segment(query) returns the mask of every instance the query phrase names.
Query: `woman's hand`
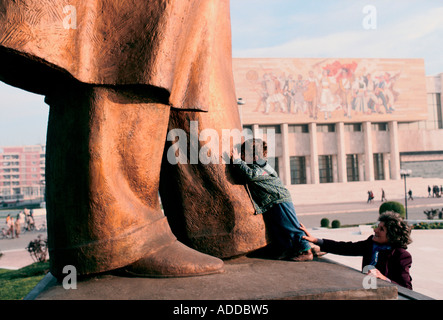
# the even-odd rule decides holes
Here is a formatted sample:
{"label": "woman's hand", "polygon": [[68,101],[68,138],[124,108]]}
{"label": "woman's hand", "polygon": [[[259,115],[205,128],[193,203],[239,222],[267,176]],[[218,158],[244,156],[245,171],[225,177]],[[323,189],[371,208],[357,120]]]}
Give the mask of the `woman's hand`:
{"label": "woman's hand", "polygon": [[302,238],[308,241],[313,243],[317,243],[317,241],[318,239],[312,236],[306,228],[301,222],[300,224],[300,229],[305,232],[306,236],[303,236]]}
{"label": "woman's hand", "polygon": [[391,281],[378,270],[379,269],[374,268],[369,270],[368,270],[367,274],[370,275],[371,275],[379,279],[389,281],[389,282]]}
{"label": "woman's hand", "polygon": [[240,157],[240,153],[237,148],[234,147],[231,153],[231,159],[234,160],[239,159]]}

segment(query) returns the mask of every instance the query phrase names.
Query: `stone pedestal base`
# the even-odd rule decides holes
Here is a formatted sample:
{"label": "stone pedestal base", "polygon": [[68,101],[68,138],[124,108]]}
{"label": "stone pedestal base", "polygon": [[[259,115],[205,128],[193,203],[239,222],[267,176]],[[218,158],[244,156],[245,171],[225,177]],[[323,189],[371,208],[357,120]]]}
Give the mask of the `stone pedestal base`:
{"label": "stone pedestal base", "polygon": [[351,268],[334,263],[325,258],[317,258],[313,261],[302,263],[242,257],[225,262],[225,273],[197,277],[177,278],[131,278],[112,275],[102,275],[78,281],[76,289],[64,289],[61,283],[51,282],[49,274],[45,281],[51,285],[28,294],[27,299],[48,300],[309,300],[315,299],[320,300],[386,300],[399,298],[397,286],[377,279],[377,289],[364,289],[363,282],[365,275]]}

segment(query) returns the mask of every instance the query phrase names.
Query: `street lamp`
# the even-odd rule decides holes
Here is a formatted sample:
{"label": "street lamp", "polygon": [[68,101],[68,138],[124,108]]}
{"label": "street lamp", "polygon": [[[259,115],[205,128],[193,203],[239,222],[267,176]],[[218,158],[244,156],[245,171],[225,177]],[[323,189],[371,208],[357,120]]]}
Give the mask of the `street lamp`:
{"label": "street lamp", "polygon": [[412,172],[412,170],[408,169],[401,169],[400,172],[401,177],[405,178],[404,179],[405,193],[405,206],[406,220],[408,220],[408,216],[407,201],[407,191],[406,182],[407,178],[406,177],[410,176],[410,175]]}
{"label": "street lamp", "polygon": [[237,104],[240,105],[244,105],[245,103],[245,102],[242,98],[238,98],[237,100]]}
{"label": "street lamp", "polygon": [[238,110],[241,124],[242,124],[242,106],[246,103],[241,97],[237,99]]}

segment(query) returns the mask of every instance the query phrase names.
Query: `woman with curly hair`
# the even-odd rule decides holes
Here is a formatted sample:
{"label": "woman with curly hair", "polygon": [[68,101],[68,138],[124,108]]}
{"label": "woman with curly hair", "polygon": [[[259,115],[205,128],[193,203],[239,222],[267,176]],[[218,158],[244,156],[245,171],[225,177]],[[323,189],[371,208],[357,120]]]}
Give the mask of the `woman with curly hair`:
{"label": "woman with curly hair", "polygon": [[307,235],[302,238],[320,246],[322,251],[340,255],[357,256],[363,256],[362,265],[362,269],[369,269],[368,266],[374,267],[368,272],[380,279],[388,281],[412,290],[412,279],[409,272],[412,262],[411,254],[406,250],[408,245],[413,241],[410,239],[411,229],[405,221],[396,212],[386,212],[380,215],[377,226],[374,230],[374,234],[365,240],[356,242],[345,242],[316,238],[309,233],[303,225],[302,228]]}

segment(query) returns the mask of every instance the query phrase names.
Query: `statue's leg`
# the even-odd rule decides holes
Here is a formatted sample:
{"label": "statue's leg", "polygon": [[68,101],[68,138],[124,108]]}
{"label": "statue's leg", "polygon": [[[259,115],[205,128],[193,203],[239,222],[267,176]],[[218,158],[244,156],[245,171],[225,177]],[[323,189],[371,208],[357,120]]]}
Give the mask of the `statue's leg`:
{"label": "statue's leg", "polygon": [[79,274],[90,274],[122,268],[133,274],[143,276],[186,276],[218,272],[222,270],[223,264],[221,260],[191,249],[178,242],[171,231],[167,220],[160,208],[158,190],[161,162],[170,110],[168,106],[146,98],[142,99],[130,92],[77,84],[47,97],[50,110],[47,139],[46,162],[48,239],[51,273],[58,277],[62,276],[64,265],[74,265]]}
{"label": "statue's leg", "polygon": [[[266,245],[265,228],[262,215],[254,215],[253,206],[244,186],[236,183],[230,173],[229,166],[222,163],[223,151],[229,152],[229,147],[223,141],[223,128],[225,132],[235,129],[242,130],[232,72],[230,20],[222,18],[213,21],[215,30],[220,31],[214,39],[207,41],[218,41],[224,45],[210,47],[208,61],[210,61],[206,76],[192,81],[205,81],[205,86],[197,86],[201,91],[192,91],[187,95],[191,98],[193,94],[206,95],[208,104],[204,107],[209,112],[185,112],[172,109],[168,130],[181,129],[186,132],[190,148],[188,158],[195,154],[196,149],[191,141],[200,138],[205,141],[198,141],[199,148],[206,144],[205,134],[217,133],[219,140],[219,153],[213,151],[213,156],[217,158],[218,164],[204,164],[199,158],[197,164],[171,164],[165,155],[163,159],[160,183],[161,198],[166,215],[170,221],[173,232],[181,241],[200,251],[224,258],[243,254]],[[197,138],[191,131],[190,121],[198,122]],[[225,14],[230,15],[227,0],[220,7]],[[172,141],[167,141],[166,154],[171,145]],[[198,66],[192,70],[199,70]]]}
{"label": "statue's leg", "polygon": [[[178,163],[173,165],[168,158],[168,151],[172,148],[173,141],[167,141],[162,164],[160,187],[162,201],[165,213],[171,223],[171,228],[179,240],[200,251],[222,258],[227,258],[244,254],[266,245],[266,233],[262,215],[254,215],[254,208],[244,185],[239,184],[231,174],[229,165],[225,161],[229,159],[230,148],[226,133],[234,129],[241,129],[236,105],[230,106],[219,100],[219,104],[212,105],[208,113],[202,112],[187,112],[171,110],[169,130],[180,129],[187,133],[187,143],[190,150],[187,151],[188,164]],[[200,149],[207,143],[205,135],[209,133],[219,137],[219,150],[212,150],[212,154],[215,158],[215,163],[203,164],[206,153]],[[198,141],[198,151],[193,143],[200,138],[204,141]],[[199,158],[197,164],[190,164],[195,161],[195,154]],[[198,126],[197,132],[191,132],[193,127]],[[203,132],[204,129],[213,129],[208,131]],[[225,135],[223,140],[223,128]]]}

